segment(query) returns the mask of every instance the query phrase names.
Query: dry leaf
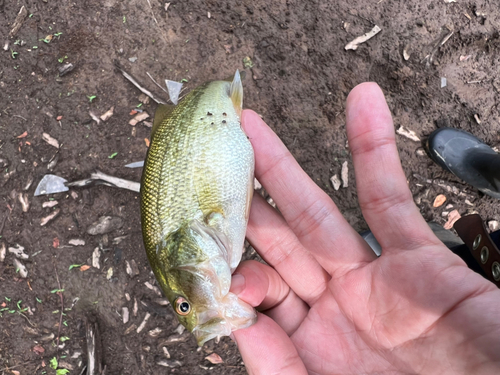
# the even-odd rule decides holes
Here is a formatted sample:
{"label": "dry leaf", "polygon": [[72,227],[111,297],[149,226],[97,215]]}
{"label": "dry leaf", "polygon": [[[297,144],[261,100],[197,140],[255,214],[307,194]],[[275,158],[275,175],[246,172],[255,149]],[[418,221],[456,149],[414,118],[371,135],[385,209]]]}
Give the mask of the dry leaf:
{"label": "dry leaf", "polygon": [[91,267],[88,265],[83,265],[80,267],[80,271],[82,271],[82,272],[87,270]]}
{"label": "dry leaf", "polygon": [[150,115],[146,112],[142,112],[135,115],[134,118],[129,121],[129,124],[133,126],[134,126],[138,123],[148,118],[149,116]]}
{"label": "dry leaf", "polygon": [[446,201],[446,196],[442,194],[441,194],[437,196],[436,197],[433,203],[433,207],[436,208],[442,206]]}
{"label": "dry leaf", "polygon": [[148,138],[145,138],[144,140],[147,147],[149,148],[150,144],[150,142]]}
{"label": "dry leaf", "polygon": [[461,218],[461,216],[458,211],[459,210],[454,210],[450,212],[448,216],[448,221],[445,223],[443,227],[448,230],[452,228],[453,228],[454,223]]}
{"label": "dry leaf", "polygon": [[62,120],[63,116],[57,116],[56,120],[58,121]]}
{"label": "dry leaf", "polygon": [[57,237],[53,239],[53,246],[54,248],[58,248],[60,244],[59,240]]}
{"label": "dry leaf", "polygon": [[114,106],[112,106],[109,110],[102,115],[101,114],[100,118],[102,121],[106,121],[113,115],[114,111]]}
{"label": "dry leaf", "polygon": [[42,139],[49,144],[56,148],[59,148],[59,143],[56,139],[52,137],[47,133],[43,133],[42,135]]}
{"label": "dry leaf", "polygon": [[18,136],[17,135],[17,139],[25,138],[28,134],[28,133],[26,130],[25,132]]}
{"label": "dry leaf", "polygon": [[37,346],[33,347],[33,352],[38,355],[42,355],[45,351],[45,349],[40,345],[35,345]]}
{"label": "dry leaf", "polygon": [[209,361],[213,364],[217,364],[224,363],[224,362],[221,357],[217,354],[215,353],[213,353],[208,356],[204,358]]}
{"label": "dry leaf", "polygon": [[16,370],[9,370],[15,375],[20,375],[20,372]]}

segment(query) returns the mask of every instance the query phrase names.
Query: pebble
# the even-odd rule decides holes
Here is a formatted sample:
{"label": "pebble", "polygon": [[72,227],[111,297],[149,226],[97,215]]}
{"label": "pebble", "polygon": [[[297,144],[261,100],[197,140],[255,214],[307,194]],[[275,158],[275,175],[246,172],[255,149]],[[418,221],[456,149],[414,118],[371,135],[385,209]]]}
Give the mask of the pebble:
{"label": "pebble", "polygon": [[499,228],[499,222],[495,220],[492,220],[488,222],[488,226],[491,232],[494,232],[498,230]]}

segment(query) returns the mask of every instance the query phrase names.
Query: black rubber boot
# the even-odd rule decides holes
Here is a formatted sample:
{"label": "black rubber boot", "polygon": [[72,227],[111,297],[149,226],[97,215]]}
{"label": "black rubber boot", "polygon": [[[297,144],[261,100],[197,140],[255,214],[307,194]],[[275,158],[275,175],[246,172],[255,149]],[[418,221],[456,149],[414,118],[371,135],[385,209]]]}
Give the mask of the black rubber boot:
{"label": "black rubber boot", "polygon": [[493,149],[471,134],[467,132],[451,128],[441,128],[431,133],[427,141],[427,149],[432,159],[444,169],[452,173],[469,184],[486,194],[496,198],[500,199],[500,154],[497,154]]}

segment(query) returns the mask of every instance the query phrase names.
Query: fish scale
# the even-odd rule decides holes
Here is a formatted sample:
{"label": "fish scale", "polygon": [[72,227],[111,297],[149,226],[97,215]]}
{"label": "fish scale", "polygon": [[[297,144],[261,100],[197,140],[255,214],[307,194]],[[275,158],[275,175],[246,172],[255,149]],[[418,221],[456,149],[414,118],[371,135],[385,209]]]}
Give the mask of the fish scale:
{"label": "fish scale", "polygon": [[254,167],[253,150],[240,125],[242,90],[238,72],[233,82],[213,81],[197,87],[173,108],[161,108],[157,111],[151,143],[144,167],[141,188],[141,211],[144,242],[149,260],[158,282],[174,307],[190,308],[189,313],[176,311],[180,320],[197,338],[200,344],[211,338],[229,334],[232,330],[253,324],[256,312],[229,291],[231,275],[241,259],[251,198],[253,193],[253,171]]}

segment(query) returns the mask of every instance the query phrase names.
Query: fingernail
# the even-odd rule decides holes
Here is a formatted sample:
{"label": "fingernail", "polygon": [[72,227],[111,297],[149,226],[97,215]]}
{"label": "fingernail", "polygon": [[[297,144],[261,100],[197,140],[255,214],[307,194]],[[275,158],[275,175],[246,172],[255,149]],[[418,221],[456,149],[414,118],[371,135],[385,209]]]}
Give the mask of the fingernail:
{"label": "fingernail", "polygon": [[242,292],[245,288],[246,284],[244,275],[239,274],[233,274],[231,284],[230,291],[233,293],[237,295]]}

